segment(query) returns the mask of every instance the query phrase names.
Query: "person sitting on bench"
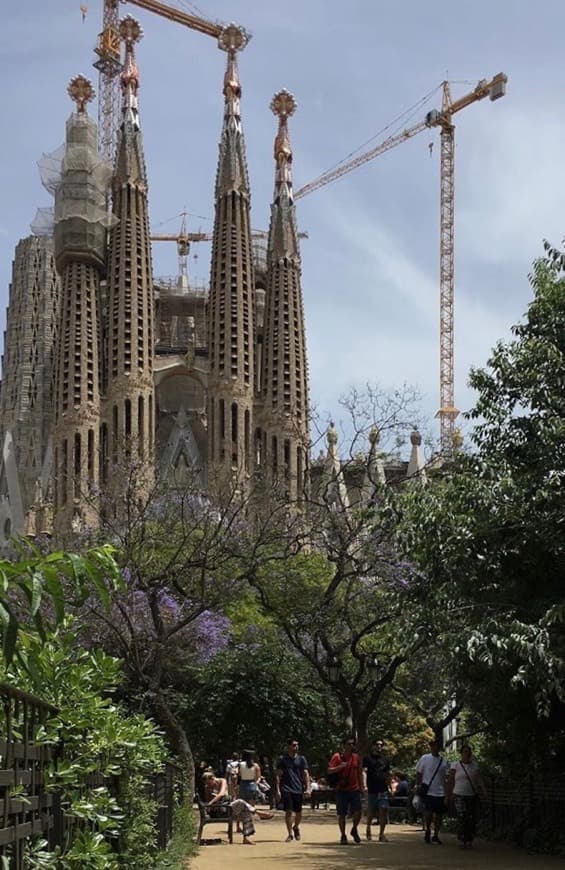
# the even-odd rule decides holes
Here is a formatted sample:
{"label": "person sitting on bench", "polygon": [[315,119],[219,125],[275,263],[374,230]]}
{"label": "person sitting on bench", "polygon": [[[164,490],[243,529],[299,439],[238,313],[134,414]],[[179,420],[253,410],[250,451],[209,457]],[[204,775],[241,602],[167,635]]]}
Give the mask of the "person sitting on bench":
{"label": "person sitting on bench", "polygon": [[231,807],[232,815],[236,823],[241,823],[243,836],[243,845],[256,845],[250,838],[256,833],[253,821],[254,816],[263,819],[271,819],[274,813],[257,809],[242,799],[231,800],[228,793],[228,784],[225,778],[216,777],[213,772],[205,772],[202,778],[204,784],[205,802],[210,816],[221,817],[227,806]]}

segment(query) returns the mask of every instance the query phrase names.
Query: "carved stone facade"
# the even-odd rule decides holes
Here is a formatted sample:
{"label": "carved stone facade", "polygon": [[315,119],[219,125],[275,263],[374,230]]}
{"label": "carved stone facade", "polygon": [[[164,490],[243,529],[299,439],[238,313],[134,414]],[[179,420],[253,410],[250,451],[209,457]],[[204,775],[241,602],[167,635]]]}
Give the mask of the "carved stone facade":
{"label": "carved stone facade", "polygon": [[[93,91],[85,78],[77,77],[68,89],[78,108],[67,124],[67,142],[58,179],[54,185],[56,267],[62,283],[58,338],[54,340],[58,283],[53,268],[53,244],[48,238],[22,241],[16,257],[19,271],[32,275],[37,250],[51,265],[42,269],[38,294],[44,308],[51,298],[51,328],[38,343],[26,324],[25,300],[36,278],[25,278],[31,286],[10,298],[2,393],[3,431],[10,427],[0,460],[3,503],[10,531],[37,534],[49,513],[48,497],[54,498],[54,531],[60,535],[96,522],[98,492],[112,493],[113,463],[130,459],[151,478],[154,474],[178,487],[196,476],[203,490],[212,491],[224,481],[244,489],[258,480],[282,483],[290,497],[299,499],[308,479],[309,455],[308,382],[298,240],[290,171],[291,154],[286,123],[295,106],[285,91],[276,96],[279,125],[275,146],[275,190],[267,249],[251,235],[250,188],[241,114],[241,88],[236,59],[246,37],[234,24],[224,29],[219,43],[228,55],[223,91],[224,111],[215,188],[215,214],[209,291],[191,287],[185,276],[175,284],[153,278],[147,199],[149,189],[137,102],[139,75],[133,47],[142,35],[138,24],[128,16],[119,27],[126,51],[122,75],[122,119],[113,171],[101,163],[97,153],[96,126],[85,110]],[[16,347],[30,362],[29,384],[35,383],[42,397],[42,422],[35,463],[21,462],[28,434],[14,426],[4,410],[17,415],[14,396],[36,395],[14,362]],[[20,505],[6,483],[8,467],[26,494]],[[57,358],[56,391],[50,393],[54,352]],[[110,216],[104,203],[109,189],[113,198]],[[53,462],[49,458],[49,436],[54,440]],[[41,492],[31,482],[42,479]],[[47,475],[40,473],[47,460]]]}
{"label": "carved stone facade", "polygon": [[20,241],[16,248],[9,294],[2,364],[2,383],[0,393],[0,543],[14,531],[22,529],[26,513],[39,497],[47,498],[52,460],[52,433],[54,414],[53,392],[54,384],[54,353],[60,301],[60,283],[55,266],[53,238],[31,236]]}

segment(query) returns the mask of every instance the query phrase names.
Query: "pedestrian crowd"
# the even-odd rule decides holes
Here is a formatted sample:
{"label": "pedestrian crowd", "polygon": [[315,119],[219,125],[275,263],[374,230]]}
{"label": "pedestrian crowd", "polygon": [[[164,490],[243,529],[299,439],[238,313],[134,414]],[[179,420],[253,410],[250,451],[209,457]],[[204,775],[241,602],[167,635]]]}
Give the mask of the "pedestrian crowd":
{"label": "pedestrian crowd", "polygon": [[285,811],[286,842],[300,841],[303,801],[310,798],[313,810],[320,806],[320,798],[331,790],[335,799],[340,844],[348,846],[348,817],[351,825],[349,834],[353,843],[361,843],[360,828],[363,810],[362,798],[366,796],[365,839],[371,841],[373,820],[378,826],[378,842],[388,842],[386,830],[389,819],[389,808],[397,803],[406,807],[409,818],[422,815],[425,845],[442,846],[440,835],[443,818],[448,811],[456,816],[458,837],[461,849],[470,849],[475,838],[480,798],[486,798],[486,789],[469,745],[462,745],[459,760],[451,763],[443,757],[437,740],[430,741],[429,752],[422,755],[416,764],[414,788],[410,787],[407,776],[403,773],[393,776],[391,759],[387,756],[383,739],[375,739],[369,752],[363,757],[357,752],[355,739],[349,736],[329,760],[326,778],[311,778],[308,762],[301,753],[298,741],[292,737],[287,740],[285,752],[278,759],[271,785],[264,775],[252,751],[235,752],[225,766],[224,777],[219,777],[205,763],[201,763],[201,798],[206,804],[211,815],[220,814],[228,806],[246,845],[254,845],[255,820],[274,817],[270,810],[260,808],[256,804],[268,804]]}

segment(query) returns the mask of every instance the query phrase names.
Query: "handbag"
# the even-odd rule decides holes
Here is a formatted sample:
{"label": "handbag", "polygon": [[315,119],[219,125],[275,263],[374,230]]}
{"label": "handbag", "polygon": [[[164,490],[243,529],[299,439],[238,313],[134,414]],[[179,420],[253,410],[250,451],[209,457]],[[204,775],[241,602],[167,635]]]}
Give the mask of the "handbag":
{"label": "handbag", "polygon": [[417,795],[422,798],[426,796],[431,785],[443,762],[443,758],[440,758],[440,760],[429,783],[421,783],[417,790]]}

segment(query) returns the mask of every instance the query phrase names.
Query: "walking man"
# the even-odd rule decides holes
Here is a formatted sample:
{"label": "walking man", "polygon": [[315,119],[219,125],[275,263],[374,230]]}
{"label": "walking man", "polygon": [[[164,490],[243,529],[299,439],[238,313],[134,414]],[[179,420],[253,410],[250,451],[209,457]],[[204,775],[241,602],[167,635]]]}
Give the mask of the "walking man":
{"label": "walking man", "polygon": [[389,791],[391,783],[391,761],[384,754],[384,741],[378,738],[373,744],[371,753],[363,759],[362,765],[364,778],[364,790],[368,793],[366,839],[371,841],[371,822],[374,817],[378,817],[379,823],[379,842],[386,842],[385,829],[388,821]]}
{"label": "walking man", "polygon": [[286,842],[300,841],[301,837],[300,828],[303,800],[304,795],[308,796],[310,792],[310,779],[307,761],[304,756],[299,754],[299,743],[293,738],[288,738],[286,752],[280,757],[277,765],[275,795],[277,804],[282,799],[287,830]]}
{"label": "walking man", "polygon": [[335,791],[336,807],[339,829],[341,834],[340,845],[347,845],[348,841],[346,833],[346,819],[349,811],[352,818],[351,836],[356,844],[361,842],[358,831],[358,827],[361,817],[361,794],[363,787],[361,759],[355,750],[355,742],[354,738],[348,738],[344,743],[342,753],[335,752],[329,763],[328,770],[328,781],[336,780]]}
{"label": "walking man", "polygon": [[[434,738],[429,744],[430,752],[423,755],[419,760],[416,767],[416,790],[422,798],[424,804],[425,844],[442,845],[439,836],[443,815],[446,810],[446,782],[450,767],[449,763],[440,755],[438,741]],[[432,821],[434,829],[433,836],[431,834]]]}

